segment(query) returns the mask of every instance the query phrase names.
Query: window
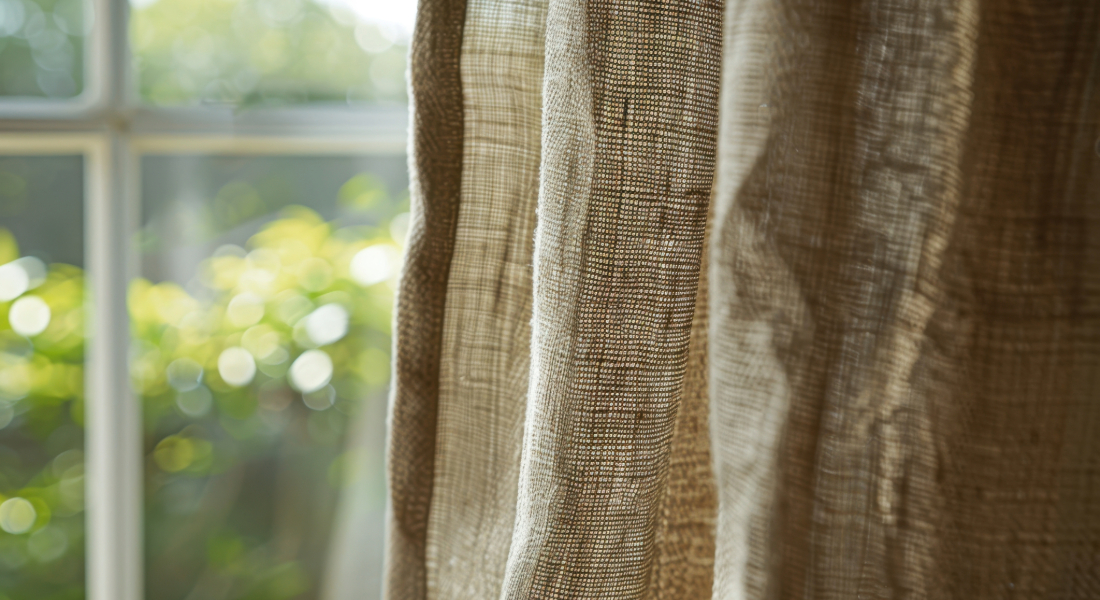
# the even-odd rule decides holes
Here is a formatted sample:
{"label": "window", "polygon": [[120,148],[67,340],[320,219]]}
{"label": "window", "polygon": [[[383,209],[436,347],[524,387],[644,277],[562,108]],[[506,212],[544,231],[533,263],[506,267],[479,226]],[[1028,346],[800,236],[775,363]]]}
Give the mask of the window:
{"label": "window", "polygon": [[390,307],[408,210],[405,158],[405,56],[415,1],[344,0],[0,0],[0,599],[41,598],[131,600],[372,598],[380,593],[385,393],[388,384]]}

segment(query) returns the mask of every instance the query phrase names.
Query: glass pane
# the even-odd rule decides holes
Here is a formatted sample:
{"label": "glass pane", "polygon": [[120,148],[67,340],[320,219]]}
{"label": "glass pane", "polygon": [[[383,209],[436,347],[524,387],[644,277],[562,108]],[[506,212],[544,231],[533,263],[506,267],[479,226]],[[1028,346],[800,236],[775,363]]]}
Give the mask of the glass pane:
{"label": "glass pane", "polygon": [[75,599],[84,598],[83,319],[83,158],[78,156],[0,157],[0,599],[42,598]]}
{"label": "glass pane", "polygon": [[312,103],[405,102],[404,74],[408,39],[415,10],[414,0],[132,0],[130,34],[141,98],[154,105],[228,104],[238,106],[278,105]]}
{"label": "glass pane", "polygon": [[[143,226],[141,232],[142,277],[132,284],[129,301],[133,328],[132,381],[144,404],[146,597],[160,600],[317,598],[330,582],[332,545],[343,543],[331,533],[354,521],[358,543],[369,548],[357,571],[364,582],[380,580],[385,400],[389,368],[390,305],[407,215],[407,180],[404,157],[304,156],[286,157],[182,156],[147,156],[142,159]],[[377,585],[373,584],[363,598],[377,597]]]}
{"label": "glass pane", "polygon": [[85,14],[84,0],[0,0],[0,96],[19,96],[69,98],[80,94],[83,89],[83,63],[85,39],[90,32],[92,23],[91,14]]}

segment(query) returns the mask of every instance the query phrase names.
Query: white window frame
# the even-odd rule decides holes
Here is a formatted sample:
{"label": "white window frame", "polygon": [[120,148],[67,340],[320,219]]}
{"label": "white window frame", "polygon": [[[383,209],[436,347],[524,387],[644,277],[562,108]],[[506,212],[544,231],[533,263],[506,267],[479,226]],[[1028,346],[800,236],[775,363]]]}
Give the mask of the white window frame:
{"label": "white window frame", "polygon": [[131,245],[140,223],[140,157],[151,154],[196,153],[218,155],[392,155],[406,152],[407,111],[402,107],[354,107],[304,106],[292,108],[253,109],[239,113],[228,107],[159,108],[142,105],[137,95],[127,41],[129,0],[85,0],[86,13],[95,18],[85,48],[84,91],[73,99],[0,98],[0,155],[84,155],[85,263],[90,294],[85,386],[86,534],[87,600],[144,600],[142,529],[142,451],[141,407],[129,387],[128,361],[130,338],[126,299],[127,283],[138,274],[136,253]]}

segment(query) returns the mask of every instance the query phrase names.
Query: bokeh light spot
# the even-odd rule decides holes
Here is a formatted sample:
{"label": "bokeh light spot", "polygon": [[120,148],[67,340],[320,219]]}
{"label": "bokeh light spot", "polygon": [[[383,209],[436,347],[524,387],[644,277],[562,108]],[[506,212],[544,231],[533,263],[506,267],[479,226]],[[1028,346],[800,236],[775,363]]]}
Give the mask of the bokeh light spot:
{"label": "bokeh light spot", "polygon": [[12,534],[21,534],[27,532],[34,524],[38,514],[31,502],[21,497],[13,497],[0,504],[0,527],[6,532]]}
{"label": "bokeh light spot", "polygon": [[258,397],[258,404],[263,408],[270,411],[278,412],[287,408],[293,400],[292,393],[280,382],[270,381],[260,386]]}
{"label": "bokeh light spot", "polygon": [[0,302],[6,302],[14,299],[23,294],[29,287],[29,278],[27,273],[16,260],[0,266]]}
{"label": "bokeh light spot", "polygon": [[332,278],[332,269],[328,262],[319,258],[312,258],[302,261],[299,267],[299,283],[304,289],[314,292],[320,291],[326,288],[331,284]]}
{"label": "bokeh light spot", "polygon": [[303,402],[311,409],[317,411],[328,409],[334,404],[336,396],[335,389],[330,385],[326,385],[318,390],[303,394]]}
{"label": "bokeh light spot", "polygon": [[17,400],[24,397],[30,390],[31,384],[31,368],[26,358],[6,353],[0,353],[0,399],[11,400]]}
{"label": "bokeh light spot", "polygon": [[320,307],[308,315],[305,319],[305,327],[307,335],[314,345],[321,346],[333,343],[343,338],[348,330],[349,316],[345,308],[337,304],[327,304]]}
{"label": "bokeh light spot", "polygon": [[26,12],[23,3],[18,0],[0,0],[0,37],[12,36],[20,30],[24,23]]}
{"label": "bokeh light spot", "polygon": [[161,469],[168,472],[178,472],[188,467],[194,459],[194,447],[190,440],[184,437],[173,435],[165,438],[158,443],[154,451],[154,460]]}
{"label": "bokeh light spot", "polygon": [[201,417],[208,413],[213,403],[213,398],[208,388],[199,386],[192,389],[180,392],[177,396],[176,403],[181,412],[191,417]]}
{"label": "bokeh light spot", "polygon": [[229,303],[226,310],[226,315],[229,321],[233,326],[241,328],[253,326],[263,318],[265,310],[262,298],[254,294],[248,293],[243,293],[234,297]]}
{"label": "bokeh light spot", "polygon": [[167,370],[168,383],[177,391],[184,392],[197,388],[201,383],[203,372],[202,366],[192,359],[186,357],[177,359],[168,365]]}
{"label": "bokeh light spot", "polygon": [[399,259],[396,249],[391,246],[383,244],[378,244],[363,249],[356,253],[352,259],[349,268],[351,276],[362,286],[369,286],[389,279],[394,273],[396,264]]}
{"label": "bokeh light spot", "polygon": [[300,319],[310,313],[313,308],[313,303],[307,298],[299,294],[292,293],[286,295],[281,301],[277,310],[279,318],[285,323],[289,325],[293,325]]}
{"label": "bokeh light spot", "polygon": [[31,337],[41,333],[49,326],[51,315],[50,307],[39,296],[24,296],[15,301],[10,308],[8,317],[11,327],[15,332],[27,337]]}
{"label": "bokeh light spot", "polygon": [[253,356],[244,348],[236,346],[225,349],[220,355],[218,361],[218,368],[220,376],[227,384],[237,387],[245,386],[252,381],[256,371],[256,365]]}
{"label": "bokeh light spot", "polygon": [[83,510],[84,502],[84,490],[85,486],[84,477],[84,466],[82,463],[68,468],[62,475],[58,485],[59,498],[66,509],[75,513]]}
{"label": "bokeh light spot", "polygon": [[305,394],[319,390],[328,384],[333,374],[333,363],[328,354],[320,350],[308,350],[300,355],[292,364],[289,371],[290,382],[297,390]]}
{"label": "bokeh light spot", "polygon": [[241,345],[246,349],[259,361],[264,361],[279,349],[281,340],[279,333],[269,326],[261,324],[244,331],[241,341]]}
{"label": "bokeh light spot", "polygon": [[393,46],[393,41],[390,36],[385,35],[380,27],[374,23],[359,23],[355,29],[355,38],[357,43],[364,51],[372,53],[381,53]]}
{"label": "bokeh light spot", "polygon": [[28,289],[33,289],[45,282],[48,269],[44,262],[36,257],[32,256],[25,256],[12,262],[12,264],[19,266],[24,272],[28,279]]}
{"label": "bokeh light spot", "polygon": [[30,554],[39,562],[44,563],[53,561],[61,557],[68,548],[68,537],[60,528],[48,526],[32,534],[28,540],[27,547]]}

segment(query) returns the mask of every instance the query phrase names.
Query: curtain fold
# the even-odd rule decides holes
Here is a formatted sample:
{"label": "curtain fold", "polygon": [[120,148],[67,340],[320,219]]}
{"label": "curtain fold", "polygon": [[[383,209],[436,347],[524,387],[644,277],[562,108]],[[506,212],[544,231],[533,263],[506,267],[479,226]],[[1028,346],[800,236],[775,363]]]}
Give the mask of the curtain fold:
{"label": "curtain fold", "polygon": [[1100,164],[1100,3],[1077,0],[422,0],[411,54],[413,223],[397,308],[391,423],[387,598],[484,598],[1087,598],[1100,597]]}
{"label": "curtain fold", "polygon": [[464,114],[460,61],[466,10],[466,0],[431,0],[420,4],[410,50],[409,89],[411,118],[409,152],[410,190],[410,222],[394,317],[392,386],[388,417],[387,485],[388,492],[383,595],[393,598],[425,598],[427,593],[426,542],[433,486],[444,313],[463,178]]}
{"label": "curtain fold", "polygon": [[705,598],[710,596],[714,580],[715,538],[718,498],[714,477],[709,430],[708,326],[709,322],[707,245],[704,241],[694,316],[691,329],[681,398],[670,445],[667,485],[658,514],[654,535],[654,556],[647,597],[656,600],[687,598]]}
{"label": "curtain fold", "polygon": [[442,347],[433,490],[427,537],[428,599],[499,597],[510,545],[515,512],[528,378],[532,292],[532,255],[541,150],[542,82],[546,0],[468,0],[461,58],[465,123],[461,198],[447,290]]}
{"label": "curtain fold", "polygon": [[[716,468],[721,498],[716,596],[756,595],[788,597],[853,598],[901,589],[920,596],[936,595],[935,557],[932,552],[936,496],[933,394],[920,372],[935,350],[924,337],[944,292],[943,265],[959,205],[961,152],[970,112],[970,87],[977,18],[974,2],[791,3],[767,8],[755,23],[748,12],[726,63],[745,69],[727,76],[715,224],[713,322],[711,351],[716,439],[722,441]],[[817,9],[819,19],[797,19]],[[766,52],[771,46],[789,49],[783,54]]]}
{"label": "curtain fold", "polygon": [[720,12],[717,3],[685,1],[656,4],[634,0],[614,3],[552,2],[549,6],[539,222],[536,232],[531,376],[516,521],[502,598],[644,597],[654,554],[654,529],[666,484],[670,444],[681,393],[714,160],[720,42]]}

